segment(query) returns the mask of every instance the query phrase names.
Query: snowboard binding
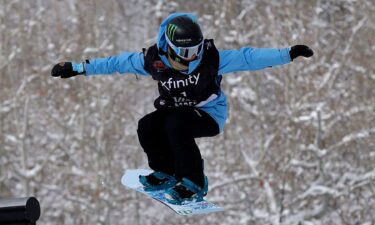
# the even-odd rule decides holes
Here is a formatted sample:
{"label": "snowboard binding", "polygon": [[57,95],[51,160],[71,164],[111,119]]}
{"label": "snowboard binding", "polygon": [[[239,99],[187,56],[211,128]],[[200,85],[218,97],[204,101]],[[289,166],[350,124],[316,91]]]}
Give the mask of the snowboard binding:
{"label": "snowboard binding", "polygon": [[167,174],[162,172],[157,171],[147,175],[141,175],[139,176],[139,180],[140,182],[143,186],[144,191],[149,191],[147,192],[153,191],[157,191],[167,189],[172,187],[176,185],[177,181],[173,176]]}
{"label": "snowboard binding", "polygon": [[188,179],[186,178],[182,178],[182,181],[179,182],[174,186],[166,190],[164,196],[168,203],[176,205],[181,205],[185,203],[183,202],[199,202],[204,200],[203,198],[207,195],[208,187],[208,180],[206,176],[204,176],[204,184],[203,188],[197,185]]}

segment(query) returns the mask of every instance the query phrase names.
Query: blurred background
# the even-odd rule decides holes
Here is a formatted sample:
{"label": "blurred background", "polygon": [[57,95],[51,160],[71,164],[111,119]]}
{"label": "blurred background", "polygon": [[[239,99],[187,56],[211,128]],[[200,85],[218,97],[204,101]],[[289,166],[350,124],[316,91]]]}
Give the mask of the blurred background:
{"label": "blurred background", "polygon": [[[366,225],[375,224],[375,82],[375,5],[373,0],[313,0],[309,1],[217,0],[194,1],[176,0],[151,0],[147,1],[127,0],[63,0],[47,1],[0,0],[0,197],[36,196],[41,202],[42,214],[39,224],[59,225],[176,224],[271,224],[320,225],[331,224]],[[132,168],[147,168],[146,158],[138,142],[136,131],[138,118],[153,110],[153,101],[157,96],[156,84],[151,78],[128,75],[81,77],[69,79],[55,79],[49,76],[53,65],[62,60],[79,62],[89,58],[105,57],[127,51],[138,52],[155,42],[159,24],[169,14],[178,11],[189,11],[197,15],[205,36],[214,39],[218,49],[237,49],[242,46],[265,47],[286,47],[297,44],[306,44],[316,52],[311,59],[297,59],[289,65],[252,72],[244,72],[225,75],[222,87],[228,96],[229,118],[224,132],[213,138],[197,140],[206,162],[206,173],[209,177],[210,189],[207,199],[225,208],[225,212],[193,217],[180,217],[160,204],[121,186],[120,179],[125,170]]]}

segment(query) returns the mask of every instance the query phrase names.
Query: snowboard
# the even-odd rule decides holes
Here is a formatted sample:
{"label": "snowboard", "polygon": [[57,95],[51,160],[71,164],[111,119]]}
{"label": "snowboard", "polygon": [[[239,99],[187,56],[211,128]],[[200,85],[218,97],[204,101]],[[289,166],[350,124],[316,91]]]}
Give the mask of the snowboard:
{"label": "snowboard", "polygon": [[147,192],[148,191],[144,191],[142,184],[139,181],[139,175],[147,175],[154,171],[150,170],[144,169],[133,169],[131,170],[127,170],[121,179],[121,183],[125,186],[154,199],[163,204],[171,209],[176,213],[180,215],[186,216],[191,215],[204,214],[213,212],[217,212],[224,211],[224,209],[215,205],[210,202],[205,200],[198,202],[187,202],[180,205],[176,205],[168,203],[164,196],[164,190]]}

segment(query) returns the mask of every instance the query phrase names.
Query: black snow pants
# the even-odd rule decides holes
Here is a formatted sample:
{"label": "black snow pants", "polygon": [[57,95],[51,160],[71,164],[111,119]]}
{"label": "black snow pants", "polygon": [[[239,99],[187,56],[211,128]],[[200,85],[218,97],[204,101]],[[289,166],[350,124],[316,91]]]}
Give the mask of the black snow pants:
{"label": "black snow pants", "polygon": [[148,162],[151,169],[173,175],[178,179],[187,178],[202,187],[204,182],[203,161],[200,151],[195,141],[195,138],[204,137],[210,137],[219,134],[219,126],[212,117],[205,112],[197,108],[191,107],[181,107],[177,108],[169,108],[159,109],[141,118],[138,123],[138,137],[141,145],[148,158]]}

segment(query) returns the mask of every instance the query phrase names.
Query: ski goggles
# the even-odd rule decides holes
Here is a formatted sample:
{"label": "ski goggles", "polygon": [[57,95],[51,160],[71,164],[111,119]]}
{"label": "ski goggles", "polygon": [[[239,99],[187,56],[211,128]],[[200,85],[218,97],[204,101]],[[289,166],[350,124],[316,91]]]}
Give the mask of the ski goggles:
{"label": "ski goggles", "polygon": [[173,44],[169,39],[167,35],[165,35],[165,37],[167,41],[168,44],[176,54],[178,56],[185,60],[189,60],[193,59],[194,56],[199,56],[203,46],[204,40],[202,40],[202,42],[197,45],[189,47],[178,47]]}

